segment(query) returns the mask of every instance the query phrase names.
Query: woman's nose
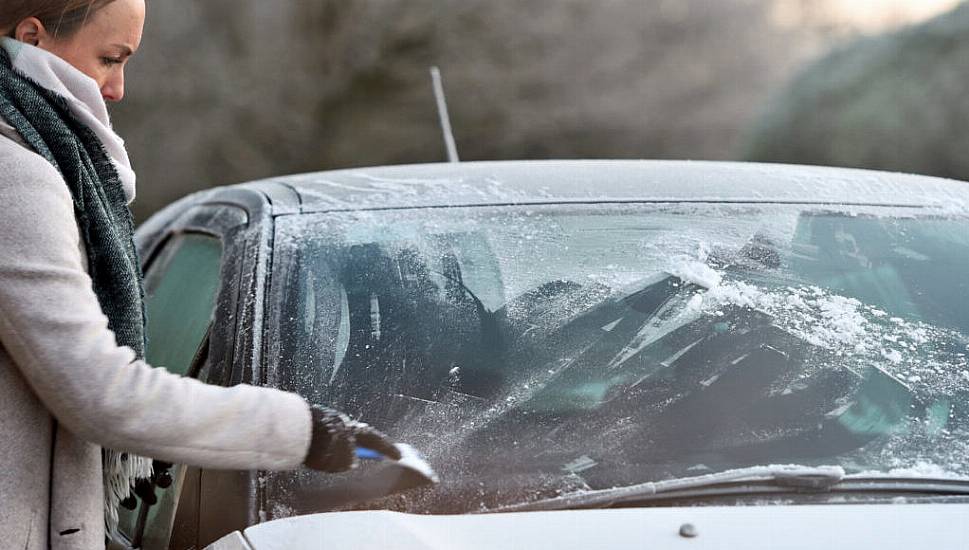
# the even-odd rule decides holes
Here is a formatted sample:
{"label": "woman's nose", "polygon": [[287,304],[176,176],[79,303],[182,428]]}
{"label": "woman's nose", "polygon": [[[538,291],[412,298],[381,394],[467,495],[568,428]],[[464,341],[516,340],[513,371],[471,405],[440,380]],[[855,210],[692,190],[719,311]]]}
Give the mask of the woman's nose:
{"label": "woman's nose", "polygon": [[118,102],[122,100],[124,96],[124,72],[119,70],[107,80],[100,90],[105,101]]}

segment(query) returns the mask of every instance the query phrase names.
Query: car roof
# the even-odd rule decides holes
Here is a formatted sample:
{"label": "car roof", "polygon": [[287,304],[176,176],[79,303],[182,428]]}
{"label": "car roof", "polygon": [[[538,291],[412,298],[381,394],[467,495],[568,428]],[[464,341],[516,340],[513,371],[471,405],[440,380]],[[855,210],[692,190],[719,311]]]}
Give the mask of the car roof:
{"label": "car roof", "polygon": [[747,202],[926,206],[969,205],[969,184],[954,180],[906,174],[841,168],[753,163],[685,161],[580,160],[576,161],[500,161],[388,166],[330,171],[277,177],[241,185],[275,194],[275,204],[282,213],[397,208],[584,202]]}
{"label": "car roof", "polygon": [[328,171],[283,176],[203,190],[174,202],[145,222],[142,227],[160,229],[189,206],[210,203],[239,205],[257,217],[261,211],[273,216],[303,213],[356,210],[489,205],[618,202],[705,202],[873,205],[916,207],[941,207],[957,212],[969,212],[969,186],[966,182],[919,175],[841,168],[775,164],[701,161],[595,160],[567,160],[563,161],[499,161],[387,166]]}

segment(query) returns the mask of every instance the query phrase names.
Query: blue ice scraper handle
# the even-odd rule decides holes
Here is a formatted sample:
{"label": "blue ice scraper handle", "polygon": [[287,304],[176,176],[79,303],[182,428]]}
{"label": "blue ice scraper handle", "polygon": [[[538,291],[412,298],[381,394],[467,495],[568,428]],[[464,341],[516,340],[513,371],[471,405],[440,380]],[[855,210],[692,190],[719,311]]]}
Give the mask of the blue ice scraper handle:
{"label": "blue ice scraper handle", "polygon": [[[422,484],[434,484],[439,482],[439,477],[427,461],[422,457],[418,451],[411,446],[406,444],[399,443],[395,445],[402,457],[395,462],[397,466],[411,472],[416,475],[422,480]],[[357,458],[364,460],[388,460],[388,457],[370,448],[358,447],[355,450]]]}
{"label": "blue ice scraper handle", "polygon": [[383,454],[369,448],[357,447],[356,450],[356,454],[357,458],[364,460],[382,460],[386,458]]}

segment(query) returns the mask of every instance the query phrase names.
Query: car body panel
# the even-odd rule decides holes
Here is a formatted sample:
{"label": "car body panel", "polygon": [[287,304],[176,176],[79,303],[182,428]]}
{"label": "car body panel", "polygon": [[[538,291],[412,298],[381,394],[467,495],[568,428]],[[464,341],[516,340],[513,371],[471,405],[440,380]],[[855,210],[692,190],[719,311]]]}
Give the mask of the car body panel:
{"label": "car body panel", "polygon": [[[804,549],[831,548],[858,549],[965,548],[969,541],[969,525],[963,519],[969,515],[969,504],[835,505],[655,508],[516,513],[451,516],[424,516],[382,511],[327,513],[276,520],[245,529],[245,538],[253,550],[332,548],[363,550],[393,548],[397,550],[468,550],[504,548],[555,548],[561,550],[600,548],[689,548],[694,550],[724,548]],[[680,535],[686,523],[694,527],[695,537]]]}

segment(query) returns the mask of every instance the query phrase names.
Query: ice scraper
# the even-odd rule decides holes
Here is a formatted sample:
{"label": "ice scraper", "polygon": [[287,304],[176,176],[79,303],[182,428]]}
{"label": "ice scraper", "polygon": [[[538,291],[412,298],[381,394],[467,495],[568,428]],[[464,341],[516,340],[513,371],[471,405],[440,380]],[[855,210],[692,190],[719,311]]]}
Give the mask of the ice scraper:
{"label": "ice scraper", "polygon": [[415,448],[407,444],[399,443],[394,445],[401,454],[401,458],[395,461],[376,451],[368,448],[360,447],[356,448],[356,456],[362,460],[370,460],[381,461],[385,460],[396,463],[401,468],[417,476],[420,485],[431,484],[435,484],[440,481],[436,473],[430,465],[420,454]]}

